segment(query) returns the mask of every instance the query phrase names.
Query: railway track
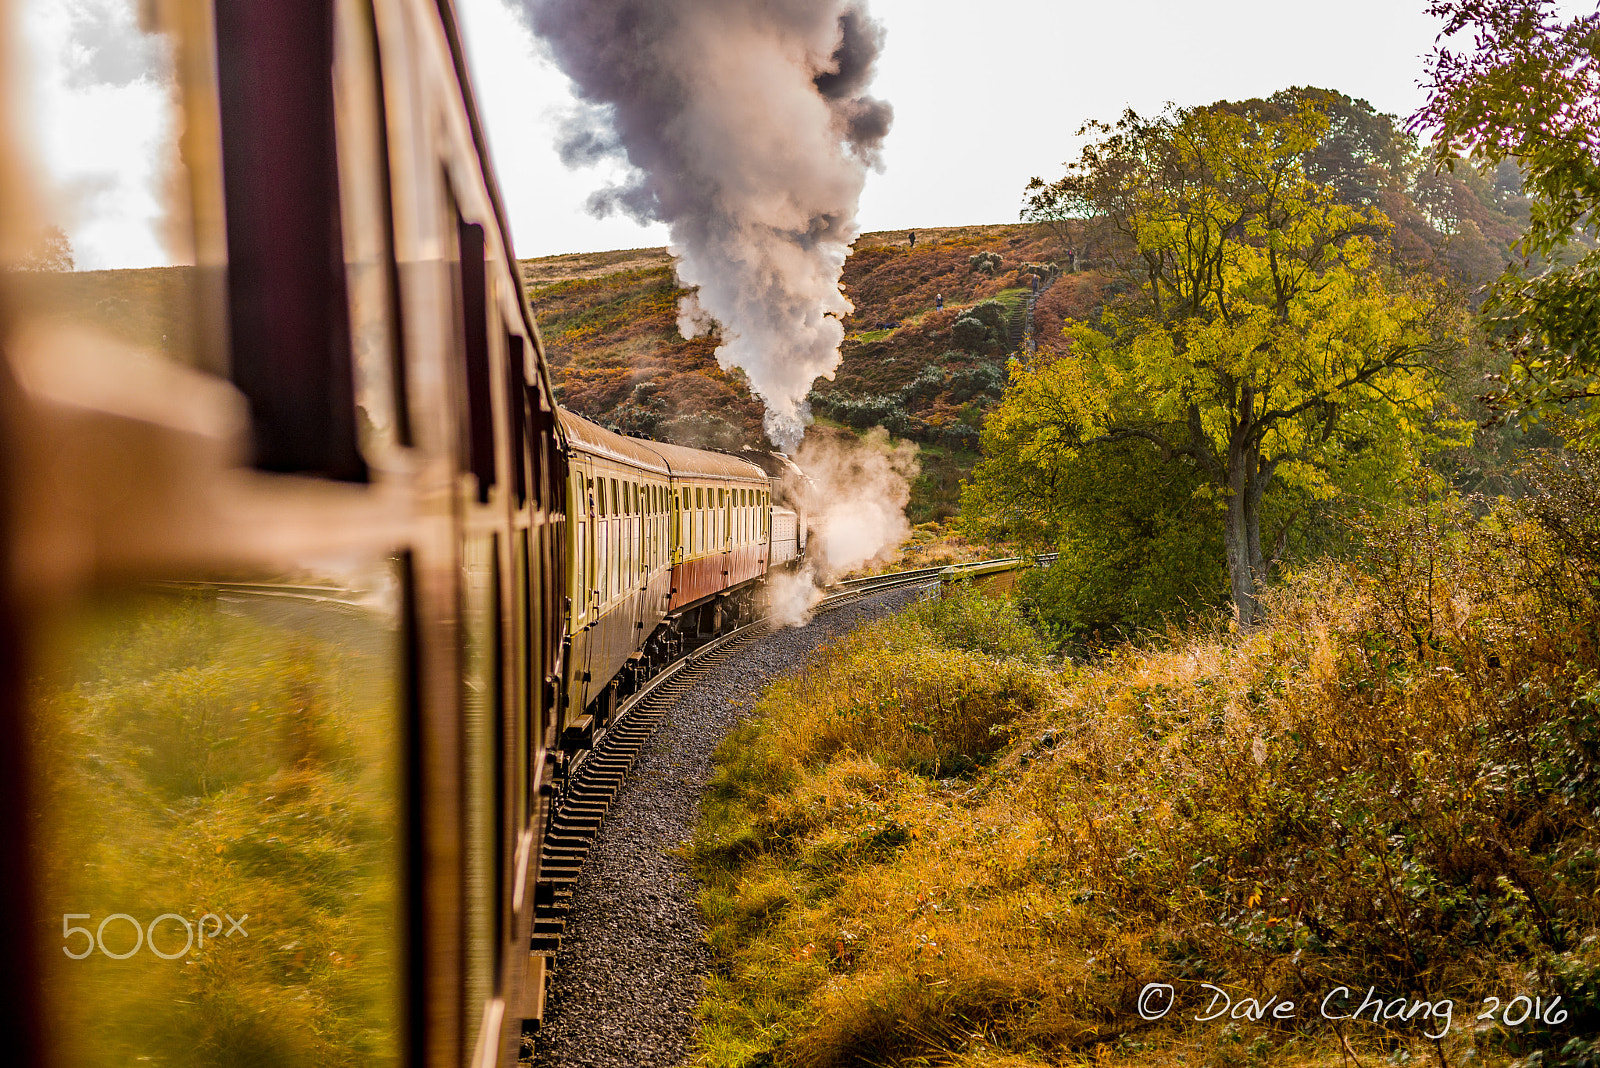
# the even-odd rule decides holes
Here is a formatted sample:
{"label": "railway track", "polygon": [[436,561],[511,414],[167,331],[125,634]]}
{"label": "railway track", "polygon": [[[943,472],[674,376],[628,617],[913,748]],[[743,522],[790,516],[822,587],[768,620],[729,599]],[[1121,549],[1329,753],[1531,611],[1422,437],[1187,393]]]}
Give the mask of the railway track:
{"label": "railway track", "polygon": [[[552,814],[540,859],[541,875],[535,891],[535,924],[531,952],[546,959],[546,970],[552,969],[574,898],[580,870],[595,841],[613,800],[623,787],[626,776],[667,712],[702,676],[740,646],[770,632],[774,625],[761,619],[709,642],[664,670],[622,704],[611,727],[573,772]],[[932,585],[938,581],[941,568],[927,568],[847,581],[833,585],[812,611],[819,614],[849,604],[866,595],[917,584]]]}

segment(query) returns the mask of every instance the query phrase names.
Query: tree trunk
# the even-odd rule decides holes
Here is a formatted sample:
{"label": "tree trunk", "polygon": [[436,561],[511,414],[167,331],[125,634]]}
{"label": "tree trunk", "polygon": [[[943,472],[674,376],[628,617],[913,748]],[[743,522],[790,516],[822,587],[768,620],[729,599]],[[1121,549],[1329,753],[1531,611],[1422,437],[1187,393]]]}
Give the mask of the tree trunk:
{"label": "tree trunk", "polygon": [[1245,426],[1236,431],[1228,451],[1226,471],[1227,508],[1225,523],[1225,548],[1236,620],[1241,631],[1253,630],[1262,620],[1260,593],[1267,580],[1265,559],[1261,548],[1260,527],[1260,508],[1267,480],[1261,468],[1260,447],[1258,442],[1252,442]]}
{"label": "tree trunk", "polygon": [[1244,464],[1231,462],[1235,459],[1230,456],[1224,538],[1231,592],[1236,620],[1241,631],[1253,629],[1258,622],[1259,610],[1256,568],[1252,557],[1259,554],[1259,520],[1250,507],[1251,497],[1248,484],[1251,480]]}

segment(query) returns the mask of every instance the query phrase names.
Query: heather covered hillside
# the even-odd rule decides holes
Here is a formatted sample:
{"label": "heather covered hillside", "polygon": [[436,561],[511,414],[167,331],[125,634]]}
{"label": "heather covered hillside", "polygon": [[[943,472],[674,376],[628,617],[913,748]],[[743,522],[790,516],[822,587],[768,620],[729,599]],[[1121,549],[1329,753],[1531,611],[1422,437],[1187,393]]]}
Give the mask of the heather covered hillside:
{"label": "heather covered hillside", "polygon": [[[911,518],[920,521],[954,515],[960,480],[974,463],[981,416],[998,399],[1006,379],[1005,359],[1020,340],[1026,295],[1036,274],[1049,299],[1079,315],[1095,304],[1104,280],[1097,274],[1066,275],[1058,265],[1070,265],[1068,236],[1043,225],[1009,224],[919,230],[913,246],[908,232],[864,234],[846,265],[842,284],[857,308],[847,319],[842,363],[833,381],[819,381],[811,397],[819,423],[862,428],[879,425],[920,445],[922,474],[912,496]],[[665,248],[550,257],[522,262],[524,276],[564,405],[625,433],[726,448],[762,442],[761,409],[739,371],[725,372],[715,362],[716,337],[684,339],[677,328],[678,287]]]}
{"label": "heather covered hillside", "polygon": [[[736,371],[731,376],[715,366],[715,337],[684,339],[677,330],[677,302],[686,292],[677,288],[666,249],[561,256],[523,261],[524,276],[564,401],[576,411],[631,433],[658,435],[688,442],[757,441],[761,412]],[[1054,262],[1065,254],[1065,244],[1045,227],[1016,224],[922,230],[913,248],[906,232],[863,235],[845,268],[843,284],[857,310],[847,318],[842,363],[833,382],[819,381],[816,393],[823,407],[895,396],[932,365],[942,370],[947,388],[923,388],[899,406],[936,427],[956,421],[968,399],[950,378],[1004,354],[1008,337],[975,338],[966,349],[950,333],[964,309],[996,299],[1009,315],[1029,283],[1021,267]],[[977,265],[972,258],[985,254],[991,258]]]}

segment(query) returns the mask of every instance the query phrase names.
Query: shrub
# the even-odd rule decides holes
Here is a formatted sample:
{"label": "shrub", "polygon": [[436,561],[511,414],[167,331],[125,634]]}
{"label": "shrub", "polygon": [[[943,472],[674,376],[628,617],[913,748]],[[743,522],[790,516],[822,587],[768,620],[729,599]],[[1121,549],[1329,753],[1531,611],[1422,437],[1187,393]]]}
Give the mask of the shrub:
{"label": "shrub", "polygon": [[1000,254],[992,252],[980,252],[969,257],[969,267],[973,270],[992,275],[999,271],[1003,263],[1003,258]]}
{"label": "shrub", "polygon": [[995,340],[992,332],[976,319],[968,316],[963,316],[958,318],[951,328],[951,342],[966,352],[973,353],[983,352],[993,347]]}
{"label": "shrub", "polygon": [[907,612],[908,618],[927,627],[942,645],[1001,659],[1017,658],[1031,662],[1041,662],[1046,648],[1039,634],[1011,599],[984,596],[974,591],[969,582],[945,589],[943,596],[920,602]]}
{"label": "shrub", "polygon": [[[1319,565],[1271,593],[1269,623],[1255,632],[1174,634],[1167,649],[1120,649],[1052,678],[1039,672],[1013,609],[965,600],[926,604],[839,642],[808,672],[769,691],[753,724],[719,754],[721,788],[694,846],[718,963],[702,1012],[705,1063],[841,1066],[875,1062],[972,1065],[1421,1063],[1593,1066],[1600,1015],[1600,524],[1600,465],[1582,457],[1546,458],[1527,477],[1535,495],[1479,517],[1463,502],[1436,502],[1367,526],[1360,560]],[[1428,1017],[1327,1024],[1315,1008],[1338,985],[1454,1003],[1453,1027],[1436,1045]],[[1302,1005],[1291,1030],[1261,1023],[1194,1024],[1207,984]],[[1560,1025],[1512,1027],[1480,1020],[1486,997],[1561,998]],[[962,782],[936,781],[923,726],[943,725],[949,753],[986,753],[987,769]],[[1148,982],[1173,982],[1186,1009],[1155,1025],[1139,1019],[1137,994]],[[1018,694],[1041,688],[1002,721],[990,696],[1005,674]],[[950,665],[949,695],[935,701],[936,675],[918,656]]]}
{"label": "shrub", "polygon": [[1039,639],[1015,609],[967,589],[946,601],[926,603],[897,618],[860,629],[826,652],[822,669],[774,685],[757,710],[786,710],[784,755],[800,768],[812,768],[845,751],[910,772],[938,776],[969,771],[1005,744],[1004,724],[1040,707],[1049,692],[1048,678],[1036,668],[1042,651]]}
{"label": "shrub", "polygon": [[975,319],[988,329],[1002,335],[1008,327],[1008,312],[1005,305],[995,300],[985,300],[964,311],[963,316]]}
{"label": "shrub", "polygon": [[952,400],[962,404],[980,394],[996,398],[1002,395],[1008,378],[1007,369],[998,364],[990,361],[983,361],[972,367],[961,370],[952,375],[949,384]]}

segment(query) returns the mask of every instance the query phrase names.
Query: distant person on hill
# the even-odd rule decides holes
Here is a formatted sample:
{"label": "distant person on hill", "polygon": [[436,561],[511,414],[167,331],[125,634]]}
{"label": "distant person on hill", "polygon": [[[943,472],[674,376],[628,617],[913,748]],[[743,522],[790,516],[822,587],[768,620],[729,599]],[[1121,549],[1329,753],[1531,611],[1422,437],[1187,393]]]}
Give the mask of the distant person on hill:
{"label": "distant person on hill", "polygon": [[913,230],[908,233],[909,247],[914,249],[916,242],[916,232]]}
{"label": "distant person on hill", "polygon": [[944,305],[942,294],[936,294],[936,310],[942,310]]}

